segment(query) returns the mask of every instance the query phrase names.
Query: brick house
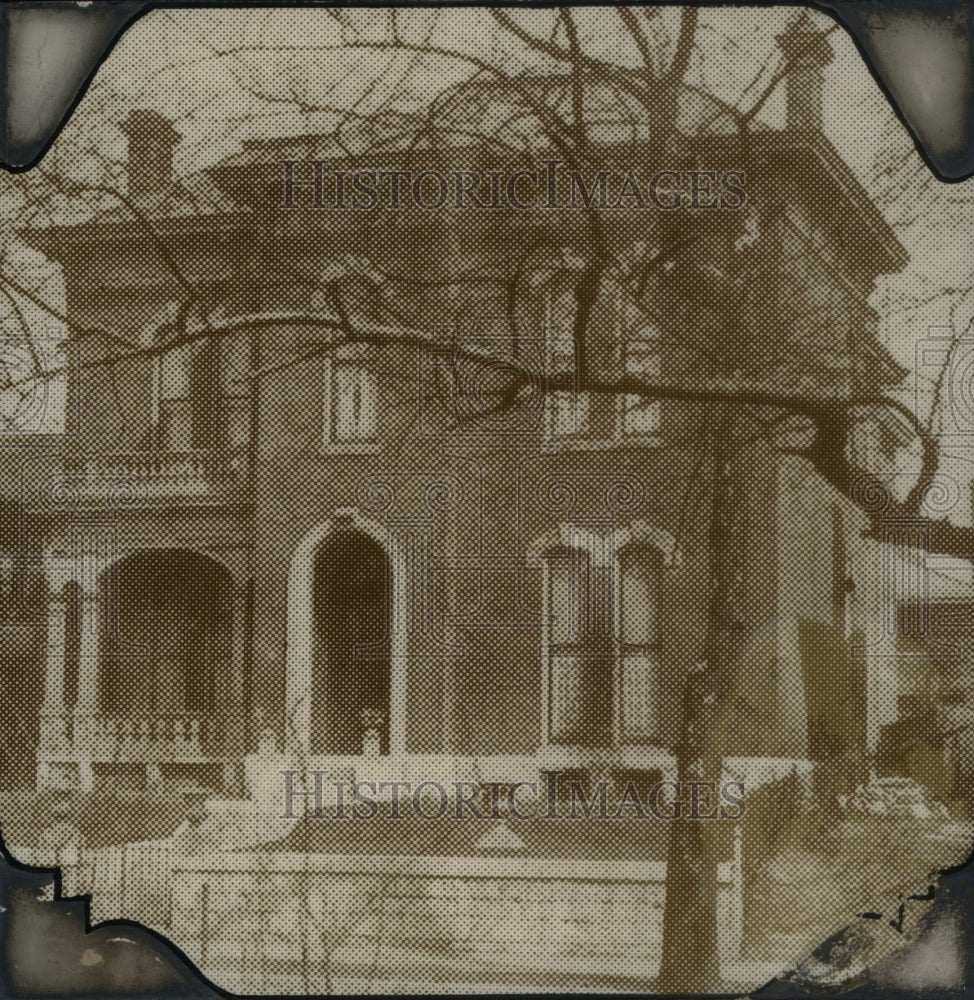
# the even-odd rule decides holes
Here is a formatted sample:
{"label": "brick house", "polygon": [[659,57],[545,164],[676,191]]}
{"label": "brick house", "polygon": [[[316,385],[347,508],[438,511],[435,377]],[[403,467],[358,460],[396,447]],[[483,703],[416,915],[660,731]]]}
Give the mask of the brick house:
{"label": "brick house", "polygon": [[[193,778],[231,797],[266,795],[280,769],[301,762],[336,775],[536,777],[542,767],[671,773],[683,678],[701,657],[708,615],[708,487],[698,474],[702,425],[711,403],[576,391],[572,250],[586,245],[590,212],[432,209],[357,211],[334,207],[336,171],[513,170],[525,161],[459,131],[530,101],[565,102],[566,79],[546,76],[524,86],[469,84],[438,104],[440,142],[417,143],[406,118],[363,124],[354,156],[330,135],[254,141],[202,173],[176,181],[170,168],[179,133],[153,111],[128,117],[128,199],[81,224],[28,228],[21,237],[62,268],[72,335],[66,432],[23,454],[23,515],[8,537],[44,579],[26,656],[37,661],[32,697],[38,786]],[[906,253],[821,130],[821,63],[811,58],[788,78],[788,127],[736,138],[723,123],[673,146],[677,188],[696,172],[744,171],[747,201],[728,211],[666,208],[601,213],[608,243],[621,255],[659,239],[678,246],[666,267],[648,270],[638,308],[629,284],[610,275],[597,288],[584,349],[591,371],[658,377],[670,384],[717,385],[727,353],[710,369],[685,336],[740,351],[743,365],[769,356],[777,390],[844,397],[898,383],[905,374],[882,350],[869,297],[878,276],[901,269]],[[896,713],[883,689],[896,665],[881,640],[852,658],[849,643],[884,616],[883,547],[862,537],[867,517],[814,472],[800,453],[809,432],[799,419],[756,450],[741,480],[749,642],[725,749],[731,769],[758,782],[803,762],[865,757]],[[619,135],[632,111],[594,82],[584,98],[604,110],[590,135],[608,168],[650,175]],[[372,339],[325,351],[312,315],[326,314],[337,293]],[[562,377],[554,393],[530,386],[500,406],[511,367]],[[383,339],[380,300],[390,286],[413,340]],[[201,315],[234,334],[193,340]],[[89,332],[124,329],[138,355]],[[772,344],[797,345],[795,355],[772,355]]]}

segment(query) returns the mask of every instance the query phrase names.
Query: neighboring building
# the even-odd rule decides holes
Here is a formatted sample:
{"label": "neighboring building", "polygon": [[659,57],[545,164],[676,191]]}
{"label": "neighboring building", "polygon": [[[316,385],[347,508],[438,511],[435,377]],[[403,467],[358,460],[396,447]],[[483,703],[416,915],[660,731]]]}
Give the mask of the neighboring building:
{"label": "neighboring building", "polygon": [[[240,798],[295,761],[338,774],[374,772],[377,752],[386,775],[532,777],[543,767],[671,773],[684,676],[703,655],[709,592],[708,487],[698,478],[700,429],[710,403],[576,393],[570,248],[587,240],[585,211],[313,209],[315,160],[333,169],[511,169],[486,140],[418,145],[401,120],[375,121],[350,160],[331,136],[256,142],[184,184],[170,176],[175,129],[149,111],[129,117],[129,194],[142,219],[120,205],[81,225],[27,229],[22,237],[64,268],[73,370],[65,434],[24,452],[24,505],[5,542],[46,586],[46,607],[36,609],[22,706],[37,721],[37,784],[88,788],[105,781],[147,783],[184,777]],[[656,309],[635,309],[622,278],[603,281],[592,308],[586,363],[601,374],[647,375],[690,386],[718,378],[679,337],[740,352],[744,368],[766,357],[768,386],[838,398],[896,383],[905,375],[881,350],[869,297],[876,279],[905,265],[903,248],[820,130],[820,68],[813,60],[788,77],[790,127],[735,138],[726,121],[660,156],[659,169],[746,171],[747,205],[739,210],[601,213],[614,247],[671,239],[672,265],[646,271],[644,294]],[[760,444],[741,482],[748,623],[756,633],[746,652],[726,748],[730,768],[759,781],[806,761],[864,759],[894,716],[885,682],[897,666],[886,635],[866,635],[887,613],[882,546],[862,538],[868,518],[814,473],[800,453],[809,431],[801,422],[777,428],[779,448]],[[386,280],[411,289],[396,304],[426,344],[356,344],[321,353],[321,330],[296,318],[326,308],[333,285],[366,317]],[[439,105],[439,128],[488,118],[529,99],[511,84],[461,86]],[[626,119],[595,82],[584,98],[609,110],[588,138],[604,146],[606,167],[632,168],[632,148],[618,137]],[[502,408],[506,361],[564,374],[564,392],[523,391]],[[219,305],[222,317],[263,316],[233,335],[192,341],[195,318]],[[125,328],[159,351],[103,366],[97,360],[127,350],[91,331]],[[507,326],[508,292],[499,280],[524,253],[517,330]],[[547,76],[523,84],[532,101],[566,101],[567,80]],[[298,182],[295,211],[282,208],[286,168]],[[448,316],[437,284],[452,279]]]}
{"label": "neighboring building", "polygon": [[[914,554],[912,559],[904,559],[900,566],[897,611],[899,667],[896,678],[897,717],[882,728],[875,755],[878,773],[912,777],[940,800],[962,805],[969,813],[974,806],[974,692],[971,685],[971,666],[974,661],[974,570],[969,560]],[[912,530],[923,532],[926,527],[920,522]],[[924,550],[924,539],[917,539]]]}

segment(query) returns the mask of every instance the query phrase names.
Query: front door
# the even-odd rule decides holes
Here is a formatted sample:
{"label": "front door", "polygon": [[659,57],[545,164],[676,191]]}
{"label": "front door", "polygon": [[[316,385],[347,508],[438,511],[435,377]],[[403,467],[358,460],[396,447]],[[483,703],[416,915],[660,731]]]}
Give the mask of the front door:
{"label": "front door", "polygon": [[362,532],[347,530],[334,533],[323,542],[316,555],[314,576],[315,654],[310,743],[312,753],[352,755],[363,752],[363,740],[370,729],[378,731],[380,752],[388,753],[390,698],[389,596],[390,566],[383,547]]}

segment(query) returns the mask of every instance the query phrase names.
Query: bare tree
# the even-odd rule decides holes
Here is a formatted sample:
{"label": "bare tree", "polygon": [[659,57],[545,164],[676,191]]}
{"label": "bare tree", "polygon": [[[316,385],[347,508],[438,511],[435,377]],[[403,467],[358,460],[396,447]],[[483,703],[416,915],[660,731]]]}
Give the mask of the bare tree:
{"label": "bare tree", "polygon": [[[307,334],[289,358],[262,365],[258,357],[250,376],[256,382],[344,345],[423,347],[441,343],[424,322],[431,297],[446,313],[472,286],[504,305],[504,321],[514,337],[530,307],[532,274],[555,276],[570,293],[570,339],[576,347],[575,389],[596,399],[674,400],[692,406],[699,419],[681,440],[669,444],[697,452],[685,503],[709,499],[711,563],[709,635],[705,659],[687,678],[677,762],[682,782],[718,778],[722,759],[718,734],[735,689],[739,657],[751,628],[739,537],[742,480],[779,448],[783,427],[811,440],[798,448],[811,469],[860,506],[872,485],[884,491],[892,469],[860,467],[849,437],[861,420],[915,420],[912,407],[866,376],[839,385],[817,345],[772,340],[780,301],[765,294],[783,275],[756,250],[747,213],[712,213],[692,221],[659,211],[619,225],[593,201],[564,233],[563,246],[511,247],[492,273],[464,273],[446,259],[393,270],[384,262],[348,252],[330,263],[323,277],[280,262],[281,281],[316,285],[312,309],[228,309],[190,269],[162,223],[166,210],[126,192],[121,167],[91,143],[81,171],[77,151],[54,149],[46,162],[27,175],[7,179],[8,195],[18,201],[19,226],[105,216],[137,227],[181,298],[168,340],[146,345],[136,329],[85,323],[57,306],[8,259],[0,284],[15,322],[27,307],[69,330],[71,340],[89,345],[82,367],[116,392],[120,425],[126,420],[118,384],[128,364],[178,349],[285,327]],[[376,17],[331,8],[314,13],[334,23],[331,43],[198,44],[200,63],[219,67],[238,86],[249,116],[287,114],[326,125],[332,154],[354,156],[424,150],[445,168],[472,154],[541,170],[553,156],[586,178],[616,166],[620,147],[633,162],[697,164],[700,141],[720,149],[745,171],[752,168],[763,109],[797,66],[815,56],[825,34],[810,34],[812,49],[770,50],[731,99],[707,85],[713,28],[696,9],[618,8],[599,12],[599,25],[577,8],[522,13],[500,8],[483,12],[484,43],[471,46],[448,15],[391,10]],[[661,989],[705,990],[720,982],[716,937],[716,864],[699,821],[675,821],[670,839]],[[661,326],[660,343],[684,360],[676,377],[665,378],[605,363],[597,336],[599,301],[611,285],[647,323],[658,324],[663,304],[686,302],[685,323]],[[877,527],[889,512],[924,513],[923,496],[939,469],[943,374],[934,383],[934,405],[916,432],[923,459],[905,500],[865,508]],[[197,175],[182,186],[180,213],[211,212],[221,197]],[[514,366],[493,402],[498,412],[515,406],[532,385],[537,373]],[[943,521],[932,536],[937,549],[966,557],[974,548],[972,531]],[[930,294],[950,299],[954,321],[969,307],[964,289],[933,289]],[[736,248],[725,259],[710,261],[701,251],[718,237]],[[89,116],[108,114],[113,95],[94,93]],[[24,373],[24,384],[59,374],[49,369]],[[891,182],[887,195],[891,212],[905,201]],[[307,71],[273,74],[301,57]],[[342,85],[351,76],[361,84],[350,97]],[[555,372],[544,373],[545,389],[556,388]],[[340,68],[321,75],[323,61]],[[376,244],[392,237],[376,229]]]}

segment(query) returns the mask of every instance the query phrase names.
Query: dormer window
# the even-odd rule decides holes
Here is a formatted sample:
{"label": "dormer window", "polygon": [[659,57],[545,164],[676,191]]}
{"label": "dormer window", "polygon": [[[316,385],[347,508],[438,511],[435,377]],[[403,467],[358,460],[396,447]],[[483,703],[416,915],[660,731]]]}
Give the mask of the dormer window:
{"label": "dormer window", "polygon": [[324,409],[324,424],[323,443],[325,447],[337,447],[376,444],[378,437],[378,382],[373,351],[366,345],[345,345],[323,361]]}

